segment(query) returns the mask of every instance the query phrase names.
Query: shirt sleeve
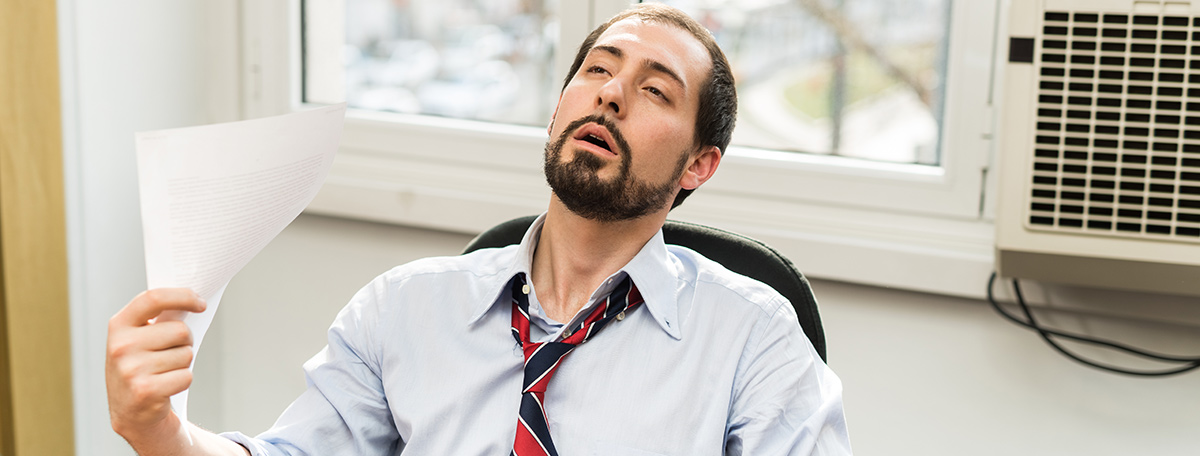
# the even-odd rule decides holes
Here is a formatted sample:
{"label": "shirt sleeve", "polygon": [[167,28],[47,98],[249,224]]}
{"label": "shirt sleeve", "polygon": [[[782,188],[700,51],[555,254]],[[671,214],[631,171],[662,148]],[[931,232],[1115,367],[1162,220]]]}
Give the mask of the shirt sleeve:
{"label": "shirt sleeve", "polygon": [[760,456],[783,455],[851,455],[851,451],[842,404],[842,386],[839,378],[823,362],[798,324],[792,307],[785,299],[770,316],[765,316],[753,333],[758,337],[748,341],[738,368],[726,440],[726,455],[751,455]]}
{"label": "shirt sleeve", "polygon": [[281,415],[271,429],[253,438],[234,432],[221,435],[244,446],[255,456],[344,455],[397,455],[402,446],[383,390],[377,354],[373,350],[381,302],[386,291],[386,281],[381,277],[363,288],[339,314],[328,333],[328,346],[304,364],[307,388]]}

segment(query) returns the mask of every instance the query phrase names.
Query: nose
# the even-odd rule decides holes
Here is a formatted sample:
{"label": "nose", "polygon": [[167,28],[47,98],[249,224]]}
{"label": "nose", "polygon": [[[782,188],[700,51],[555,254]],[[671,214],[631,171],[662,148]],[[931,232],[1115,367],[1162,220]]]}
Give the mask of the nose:
{"label": "nose", "polygon": [[619,76],[608,80],[600,89],[597,94],[596,104],[599,109],[603,111],[610,111],[613,116],[617,118],[623,118],[626,113],[626,87],[629,83]]}

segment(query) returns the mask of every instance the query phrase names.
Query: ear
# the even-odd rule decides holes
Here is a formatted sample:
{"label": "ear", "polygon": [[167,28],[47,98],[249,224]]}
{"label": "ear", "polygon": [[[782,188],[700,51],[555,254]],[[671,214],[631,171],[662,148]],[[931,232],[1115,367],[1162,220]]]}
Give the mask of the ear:
{"label": "ear", "polygon": [[721,160],[721,151],[715,146],[704,146],[692,157],[679,182],[681,188],[688,190],[694,190],[711,178],[715,173],[718,166]]}

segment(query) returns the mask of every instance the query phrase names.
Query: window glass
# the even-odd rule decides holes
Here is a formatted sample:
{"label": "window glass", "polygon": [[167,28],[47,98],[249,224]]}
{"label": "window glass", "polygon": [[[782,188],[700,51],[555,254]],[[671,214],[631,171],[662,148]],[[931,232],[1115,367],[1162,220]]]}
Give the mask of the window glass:
{"label": "window glass", "polygon": [[[344,45],[340,51],[343,64],[341,78],[323,78],[313,72],[329,70],[307,63],[305,101],[314,102],[343,101],[319,99],[332,92],[313,85],[333,80],[344,87],[345,101],[354,108],[534,125],[543,125],[550,116],[558,85],[553,79],[553,62],[558,31],[557,0],[344,0],[345,9]],[[306,36],[306,45],[315,45],[312,37]],[[307,2],[309,8],[317,7],[316,2]]]}
{"label": "window glass", "polygon": [[740,102],[734,145],[832,155],[893,162],[937,165],[950,0],[662,0],[689,13],[712,31],[733,65]]}

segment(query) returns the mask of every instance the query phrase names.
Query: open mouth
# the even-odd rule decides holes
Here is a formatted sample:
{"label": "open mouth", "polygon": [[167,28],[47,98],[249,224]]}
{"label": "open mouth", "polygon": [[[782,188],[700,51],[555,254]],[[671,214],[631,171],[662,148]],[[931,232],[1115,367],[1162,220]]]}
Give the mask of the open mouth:
{"label": "open mouth", "polygon": [[580,127],[573,136],[575,140],[586,142],[615,155],[618,155],[618,144],[614,143],[614,139],[613,134],[601,124],[593,123],[589,123]]}
{"label": "open mouth", "polygon": [[582,138],[582,140],[596,145],[602,148],[611,152],[612,150],[608,143],[602,138],[593,134],[588,134]]}

